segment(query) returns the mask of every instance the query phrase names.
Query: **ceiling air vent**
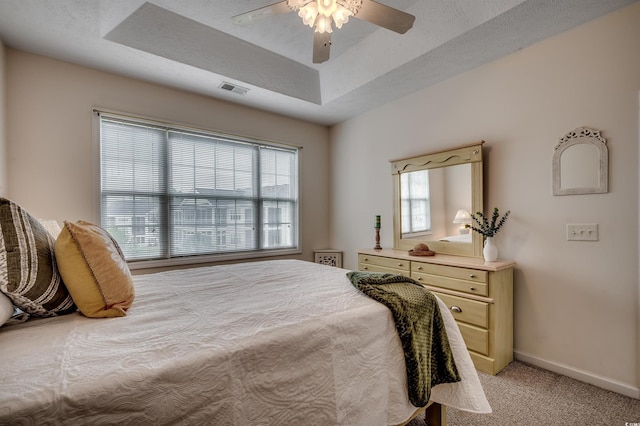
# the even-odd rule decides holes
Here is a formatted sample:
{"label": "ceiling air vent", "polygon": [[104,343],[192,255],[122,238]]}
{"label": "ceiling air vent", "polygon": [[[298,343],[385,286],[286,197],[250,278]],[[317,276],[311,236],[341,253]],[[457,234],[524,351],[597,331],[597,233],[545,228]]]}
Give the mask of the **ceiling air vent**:
{"label": "ceiling air vent", "polygon": [[244,87],[240,86],[227,82],[223,81],[218,88],[238,94],[243,95],[247,93],[249,89]]}

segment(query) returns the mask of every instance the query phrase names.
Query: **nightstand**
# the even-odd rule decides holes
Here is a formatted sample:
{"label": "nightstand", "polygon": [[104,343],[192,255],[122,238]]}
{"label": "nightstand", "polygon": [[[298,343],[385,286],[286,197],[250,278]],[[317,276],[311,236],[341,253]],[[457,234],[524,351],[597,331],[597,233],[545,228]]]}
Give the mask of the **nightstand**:
{"label": "nightstand", "polygon": [[342,251],[330,249],[326,249],[324,250],[318,250],[314,252],[315,262],[316,263],[342,268]]}

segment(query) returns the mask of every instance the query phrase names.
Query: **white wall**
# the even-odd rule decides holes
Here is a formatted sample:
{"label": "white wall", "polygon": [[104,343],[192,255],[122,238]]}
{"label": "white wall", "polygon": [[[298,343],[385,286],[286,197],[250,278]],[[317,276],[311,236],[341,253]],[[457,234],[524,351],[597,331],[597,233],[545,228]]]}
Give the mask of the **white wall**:
{"label": "white wall", "polygon": [[8,196],[37,217],[65,220],[99,220],[93,217],[94,177],[94,155],[92,137],[92,107],[99,107],[181,123],[231,134],[247,136],[301,146],[301,229],[303,254],[301,258],[313,260],[313,249],[328,248],[329,160],[329,131],[325,127],[192,94],[75,65],[7,48],[6,63],[8,117],[7,122],[7,165],[9,184]]}
{"label": "white wall", "polygon": [[[393,246],[391,168],[387,161],[485,140],[485,211],[489,211],[495,206],[513,213],[497,239],[501,257],[517,261],[515,277],[515,353],[517,357],[639,398],[638,384],[638,200],[638,93],[640,89],[640,2],[636,4],[350,120],[332,128],[332,247],[345,250],[344,263],[347,268],[357,269],[356,249],[372,247],[374,236],[372,226],[374,214],[382,214],[382,246]],[[609,194],[552,197],[552,156],[558,139],[581,125],[599,129],[607,140],[610,157]],[[599,242],[566,242],[566,223],[599,223]]]}

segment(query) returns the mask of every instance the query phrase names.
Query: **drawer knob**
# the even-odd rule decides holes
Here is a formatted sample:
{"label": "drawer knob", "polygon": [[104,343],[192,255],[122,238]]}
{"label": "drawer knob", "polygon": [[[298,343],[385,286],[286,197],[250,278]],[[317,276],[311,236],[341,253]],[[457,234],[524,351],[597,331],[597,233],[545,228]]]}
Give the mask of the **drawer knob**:
{"label": "drawer knob", "polygon": [[462,311],[463,310],[459,307],[454,305],[450,307],[450,310],[455,313],[461,313]]}
{"label": "drawer knob", "polygon": [[420,281],[422,280],[422,277],[418,277],[417,280]]}
{"label": "drawer knob", "polygon": [[366,256],[364,259],[364,261],[368,261],[369,260]]}
{"label": "drawer knob", "polygon": [[364,265],[363,270],[368,270],[368,268],[369,267],[365,266]]}
{"label": "drawer knob", "polygon": [[470,276],[469,277],[473,279],[474,278],[476,277],[475,274],[470,274]]}
{"label": "drawer knob", "polygon": [[398,263],[398,266],[401,267],[404,265],[402,263]]}
{"label": "drawer knob", "polygon": [[477,289],[474,287],[470,287],[470,291],[474,291]]}
{"label": "drawer knob", "polygon": [[420,266],[417,267],[418,270],[422,270],[422,267]]}

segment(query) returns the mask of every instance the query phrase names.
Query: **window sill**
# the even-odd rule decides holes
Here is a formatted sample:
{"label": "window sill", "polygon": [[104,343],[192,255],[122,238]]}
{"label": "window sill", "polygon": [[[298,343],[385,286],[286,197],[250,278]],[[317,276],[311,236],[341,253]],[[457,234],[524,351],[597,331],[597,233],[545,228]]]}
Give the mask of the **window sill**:
{"label": "window sill", "polygon": [[137,270],[157,268],[164,268],[176,266],[180,266],[204,264],[219,263],[230,261],[246,260],[262,258],[266,258],[289,255],[297,255],[302,253],[302,250],[298,248],[290,249],[274,250],[254,252],[208,255],[181,257],[169,259],[148,260],[134,261],[127,262],[130,270]]}

